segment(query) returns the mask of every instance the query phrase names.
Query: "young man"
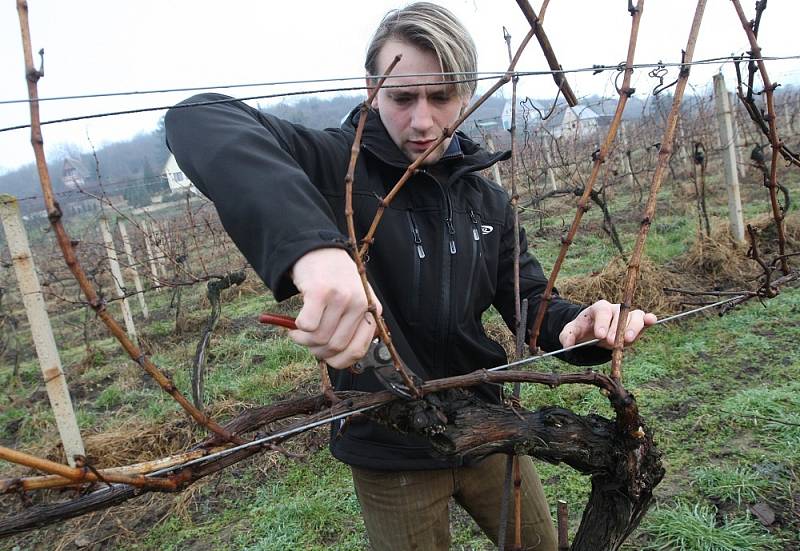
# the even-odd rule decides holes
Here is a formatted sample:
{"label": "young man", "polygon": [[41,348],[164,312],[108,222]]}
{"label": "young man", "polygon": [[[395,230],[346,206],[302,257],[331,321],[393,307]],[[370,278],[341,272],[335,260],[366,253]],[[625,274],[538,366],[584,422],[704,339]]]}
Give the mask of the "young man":
{"label": "young man", "polygon": [[[165,120],[169,145],[186,175],[215,203],[224,227],[279,301],[300,292],[304,303],[290,336],[329,364],[335,388],[373,391],[382,388],[372,374],[354,375],[345,369],[363,356],[375,331],[361,284],[347,247],[344,207],[344,179],[359,113],[356,109],[339,129],[311,130],[259,112],[237,101],[170,110]],[[528,254],[524,231],[515,236],[509,198],[499,186],[482,178],[478,172],[509,156],[508,152],[491,155],[460,133],[437,148],[389,206],[378,229],[367,266],[371,285],[404,363],[423,379],[451,376],[506,363],[503,347],[486,337],[480,315],[493,304],[512,328],[514,309],[513,241],[520,240],[520,284],[523,298],[529,298],[531,321],[546,282],[539,263]],[[354,181],[354,205],[357,236],[365,235],[379,202],[404,172],[459,116],[474,93],[475,82],[447,83],[454,78],[440,73],[471,74],[477,70],[475,48],[469,34],[448,10],[426,2],[388,13],[372,38],[366,61],[368,87],[398,53],[403,56],[369,111]],[[435,457],[425,440],[400,434],[364,419],[333,428],[332,455],[350,465],[370,540],[375,549],[447,549],[449,545],[448,503],[453,496],[493,540],[497,539],[505,456],[493,456],[474,465]],[[618,306],[601,301],[585,309],[556,297],[549,308],[539,342],[544,349],[553,350],[598,337],[604,344],[563,355],[578,366],[606,361],[615,334]],[[555,550],[555,533],[540,482],[529,458],[523,458],[523,530],[526,549]],[[630,316],[625,342],[632,343],[655,316],[636,310]],[[489,384],[474,390],[484,400],[498,403],[502,389]],[[215,94],[189,98],[190,102],[226,99]]]}

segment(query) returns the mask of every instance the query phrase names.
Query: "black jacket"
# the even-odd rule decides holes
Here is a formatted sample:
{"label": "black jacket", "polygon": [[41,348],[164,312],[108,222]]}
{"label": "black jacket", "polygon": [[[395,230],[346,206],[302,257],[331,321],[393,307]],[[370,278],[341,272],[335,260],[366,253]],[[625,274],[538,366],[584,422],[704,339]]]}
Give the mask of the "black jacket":
{"label": "black jacket", "polygon": [[[477,173],[508,156],[508,152],[491,155],[460,133],[439,162],[413,176],[386,211],[371,248],[367,265],[370,281],[382,305],[392,336],[405,363],[424,379],[446,377],[506,363],[504,349],[485,334],[480,317],[493,304],[512,329],[514,313],[513,270],[513,214],[506,191]],[[279,301],[297,293],[288,275],[294,262],[310,250],[327,247],[346,247],[344,180],[359,112],[355,109],[340,129],[313,130],[267,115],[237,101],[171,109],[166,116],[167,142],[183,171],[215,204],[224,227]],[[404,436],[365,420],[352,422],[331,440],[332,453],[346,463],[376,469],[428,469],[454,465],[433,457],[425,440]],[[357,236],[364,236],[380,200],[402,175],[409,162],[391,139],[375,112],[369,112],[354,178],[354,207]],[[528,253],[524,230],[521,234],[520,281],[522,297],[529,297],[529,321],[533,318],[546,281],[539,263]],[[558,336],[563,325],[575,318],[582,307],[557,298],[550,304],[539,342],[546,351],[559,348]],[[356,376],[346,370],[331,372],[336,389],[377,390],[381,387],[371,374]],[[593,347],[565,358],[575,364],[597,363],[608,360],[608,352]],[[488,385],[477,390],[486,400],[499,401],[499,388]],[[204,94],[185,101],[191,103],[230,99],[216,94]]]}

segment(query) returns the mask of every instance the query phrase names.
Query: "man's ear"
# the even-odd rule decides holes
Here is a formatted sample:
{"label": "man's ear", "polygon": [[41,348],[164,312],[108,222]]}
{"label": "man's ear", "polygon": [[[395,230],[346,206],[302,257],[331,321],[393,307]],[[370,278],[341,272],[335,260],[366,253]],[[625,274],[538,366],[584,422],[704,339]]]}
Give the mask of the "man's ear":
{"label": "man's ear", "polygon": [[[375,85],[375,79],[368,75],[365,78],[367,90],[368,95],[372,93]],[[378,95],[376,94],[370,106],[371,108],[376,109],[378,108]]]}

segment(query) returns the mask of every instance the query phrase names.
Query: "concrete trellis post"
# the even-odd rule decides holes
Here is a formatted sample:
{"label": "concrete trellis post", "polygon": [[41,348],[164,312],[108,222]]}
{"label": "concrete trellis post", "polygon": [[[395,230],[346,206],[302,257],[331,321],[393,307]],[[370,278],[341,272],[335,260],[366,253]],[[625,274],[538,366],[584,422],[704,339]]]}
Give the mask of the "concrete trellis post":
{"label": "concrete trellis post", "polygon": [[144,239],[148,261],[154,285],[156,285],[156,290],[160,292],[162,287],[159,279],[157,263],[154,255],[148,228],[146,221],[142,220],[140,226],[144,235]]}
{"label": "concrete trellis post", "polygon": [[[494,163],[492,166],[493,170],[493,174],[496,182],[499,186],[503,186],[499,168],[499,163]],[[495,153],[496,149],[490,134],[488,132],[486,135],[486,142],[490,153]]]}
{"label": "concrete trellis post", "polygon": [[126,328],[128,335],[133,341],[137,340],[135,328],[129,304],[125,295],[125,288],[112,235],[110,231],[107,219],[103,217],[100,220],[100,227],[108,256],[115,288],[117,295],[121,300],[121,308]]}
{"label": "concrete trellis post", "polygon": [[166,259],[169,257],[168,252],[168,246],[166,242],[166,234],[160,230],[158,223],[153,222],[150,227],[149,234],[154,251],[154,259],[159,272],[161,273],[160,281],[166,281],[169,277],[166,265]]}
{"label": "concrete trellis post", "polygon": [[551,189],[555,191],[557,189],[557,185],[554,173],[552,156],[550,152],[549,144],[546,144],[547,138],[543,138],[542,145],[542,149],[544,153],[544,157],[546,165],[546,174],[547,182]]}
{"label": "concrete trellis post", "polygon": [[792,124],[792,114],[789,102],[787,101],[784,108],[783,112],[784,112],[786,128],[785,133],[787,135],[793,133]]}
{"label": "concrete trellis post", "polygon": [[679,128],[678,126],[680,140],[679,149],[679,158],[683,167],[685,174],[692,174],[692,162],[686,146],[687,142],[686,133],[682,118],[679,118]]}
{"label": "concrete trellis post", "polygon": [[625,125],[623,121],[620,121],[618,136],[621,151],[618,157],[619,161],[619,167],[620,173],[624,175],[627,188],[633,191],[634,181],[632,167],[628,161],[628,156],[629,146],[625,130]]}
{"label": "concrete trellis post", "polygon": [[76,455],[84,456],[85,452],[52,330],[45,303],[36,274],[33,260],[16,198],[9,195],[0,195],[0,213],[13,264],[29,322],[36,352],[49,398],[68,463],[74,467]]}
{"label": "concrete trellis post", "polygon": [[719,73],[713,77],[716,110],[722,153],[726,185],[728,192],[729,216],[731,235],[736,241],[744,242],[744,226],[739,187],[738,175],[736,165],[736,153],[731,112],[730,98],[726,88],[723,75]]}
{"label": "concrete trellis post", "polygon": [[156,248],[160,253],[158,259],[158,261],[163,279],[166,280],[170,277],[167,270],[166,261],[169,256],[168,252],[169,248],[168,238],[166,233],[157,229],[154,232]]}
{"label": "concrete trellis post", "polygon": [[138,273],[135,267],[135,261],[126,228],[123,220],[118,220],[118,224],[124,248],[129,265],[129,272],[134,282],[135,287],[143,316],[145,319],[149,318],[149,314],[146,302],[145,301],[142,284]]}
{"label": "concrete trellis post", "polygon": [[[745,139],[740,126],[738,117],[737,117],[735,112],[732,112],[732,117],[731,117],[734,135],[734,141],[736,145],[736,150],[737,166],[739,177],[743,179],[747,177],[747,163],[743,162],[746,146]],[[734,94],[730,94],[729,99],[730,105],[732,106],[736,104],[736,100]]]}

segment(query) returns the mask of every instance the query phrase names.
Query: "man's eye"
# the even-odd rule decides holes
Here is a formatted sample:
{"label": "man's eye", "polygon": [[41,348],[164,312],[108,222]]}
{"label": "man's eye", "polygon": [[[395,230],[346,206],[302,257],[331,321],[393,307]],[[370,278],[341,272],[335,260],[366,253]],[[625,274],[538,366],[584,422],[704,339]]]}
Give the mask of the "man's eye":
{"label": "man's eye", "polygon": [[403,105],[410,103],[412,97],[408,96],[395,96],[393,99],[395,103]]}
{"label": "man's eye", "polygon": [[437,94],[432,96],[431,97],[432,101],[442,104],[442,103],[446,103],[450,100],[450,96],[441,94]]}

